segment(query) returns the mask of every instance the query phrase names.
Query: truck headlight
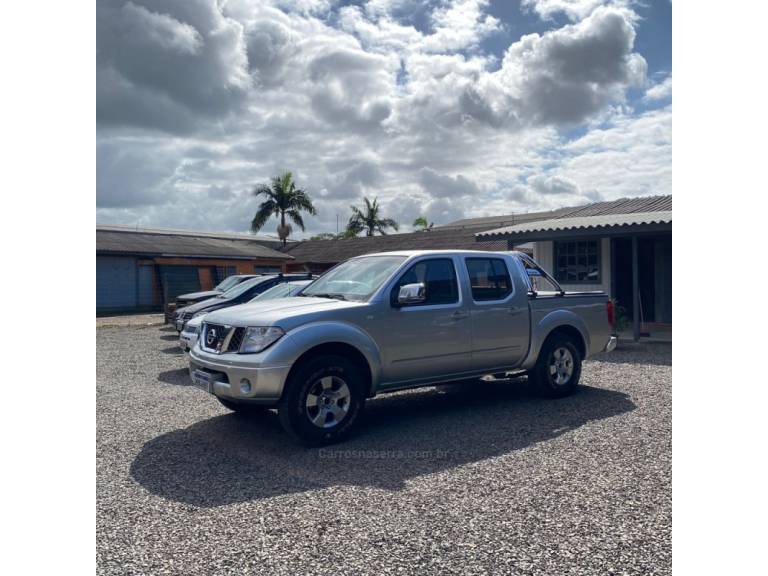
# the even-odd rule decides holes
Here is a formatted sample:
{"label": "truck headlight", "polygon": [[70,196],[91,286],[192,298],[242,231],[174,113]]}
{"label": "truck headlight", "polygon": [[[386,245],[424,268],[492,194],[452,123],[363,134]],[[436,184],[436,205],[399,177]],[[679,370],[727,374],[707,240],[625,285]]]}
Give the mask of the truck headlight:
{"label": "truck headlight", "polygon": [[247,327],[240,348],[240,353],[258,353],[265,349],[281,338],[285,333],[280,327]]}

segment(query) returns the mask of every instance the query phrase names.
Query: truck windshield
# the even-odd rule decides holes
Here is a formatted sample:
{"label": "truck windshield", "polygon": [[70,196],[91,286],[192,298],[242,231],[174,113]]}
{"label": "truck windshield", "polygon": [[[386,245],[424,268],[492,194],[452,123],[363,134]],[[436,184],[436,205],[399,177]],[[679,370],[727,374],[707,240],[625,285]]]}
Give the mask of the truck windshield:
{"label": "truck windshield", "polygon": [[242,282],[229,289],[224,293],[218,296],[218,298],[230,299],[239,296],[247,291],[257,284],[260,284],[267,277],[256,277]]}
{"label": "truck windshield", "polygon": [[230,276],[218,284],[218,285],[213,289],[220,292],[224,292],[236,285],[240,280],[240,278],[236,276]]}
{"label": "truck windshield", "polygon": [[402,263],[406,260],[406,256],[386,256],[371,256],[351,259],[332,269],[315,281],[299,295],[304,296],[313,296],[335,298],[346,300],[366,301]]}

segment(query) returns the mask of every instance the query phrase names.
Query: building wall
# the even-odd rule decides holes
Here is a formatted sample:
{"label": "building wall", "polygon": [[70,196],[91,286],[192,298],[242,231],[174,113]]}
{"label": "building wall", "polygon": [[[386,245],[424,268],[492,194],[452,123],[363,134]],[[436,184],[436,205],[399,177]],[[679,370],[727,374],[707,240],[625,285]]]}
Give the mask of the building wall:
{"label": "building wall", "polygon": [[[213,288],[216,280],[212,268],[228,268],[230,273],[241,274],[254,274],[259,267],[275,267],[281,272],[286,272],[286,262],[279,260],[263,259],[243,260],[186,258],[178,257],[138,258],[126,255],[96,255],[96,292],[97,296],[96,309],[97,313],[105,314],[122,312],[160,310],[166,302],[164,293],[168,292],[169,286],[163,286],[163,271],[173,271],[175,267],[179,273],[184,268],[198,270],[187,291],[208,290]],[[177,294],[168,294],[172,299]]]}
{"label": "building wall", "polygon": [[[597,284],[562,284],[563,289],[569,291],[586,291],[601,290],[611,296],[611,242],[609,238],[601,238],[600,252],[601,256],[601,283]],[[541,241],[533,243],[534,249],[534,259],[546,270],[554,275],[554,245],[553,241]]]}

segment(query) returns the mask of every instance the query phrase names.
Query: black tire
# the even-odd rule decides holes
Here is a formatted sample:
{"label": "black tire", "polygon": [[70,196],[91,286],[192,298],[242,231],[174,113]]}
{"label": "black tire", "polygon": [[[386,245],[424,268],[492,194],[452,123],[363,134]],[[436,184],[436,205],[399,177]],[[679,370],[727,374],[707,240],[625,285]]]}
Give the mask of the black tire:
{"label": "black tire", "polygon": [[264,412],[268,409],[263,406],[246,403],[241,403],[221,398],[217,396],[217,400],[225,407],[238,414],[247,415],[256,415]]}
{"label": "black tire", "polygon": [[364,375],[358,364],[345,357],[334,355],[324,355],[311,358],[301,363],[291,375],[287,383],[278,411],[279,419],[283,427],[293,440],[306,446],[318,446],[338,442],[348,434],[359,417],[365,401]]}
{"label": "black tire", "polygon": [[[529,379],[535,392],[543,396],[551,398],[561,398],[572,394],[576,391],[580,378],[582,366],[581,356],[572,339],[565,335],[556,335],[547,339],[541,350],[535,366],[529,374]],[[570,375],[566,377],[570,369]]]}

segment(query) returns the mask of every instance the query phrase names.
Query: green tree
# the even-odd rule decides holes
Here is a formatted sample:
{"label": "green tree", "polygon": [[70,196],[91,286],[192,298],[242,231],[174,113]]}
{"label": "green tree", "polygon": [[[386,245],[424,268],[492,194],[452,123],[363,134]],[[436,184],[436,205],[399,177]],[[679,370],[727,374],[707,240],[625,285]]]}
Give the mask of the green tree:
{"label": "green tree", "polygon": [[413,222],[412,227],[420,231],[429,231],[435,223],[428,223],[426,216],[418,216]]}
{"label": "green tree", "polygon": [[381,217],[381,207],[375,197],[372,203],[366,198],[364,198],[365,205],[363,211],[355,206],[351,206],[352,214],[347,225],[346,234],[350,236],[355,236],[365,230],[366,236],[374,236],[375,232],[386,235],[386,228],[393,228],[396,232],[399,228],[398,223],[393,219]]}
{"label": "green tree", "polygon": [[310,240],[331,240],[338,239],[340,236],[336,234],[332,233],[321,233],[310,237]]}
{"label": "green tree", "polygon": [[251,223],[251,230],[255,233],[259,231],[272,216],[279,218],[280,222],[277,228],[278,237],[286,244],[286,240],[292,231],[292,226],[286,222],[286,217],[303,231],[306,229],[301,212],[306,212],[312,215],[317,213],[307,192],[296,187],[291,171],[272,178],[269,184],[258,184],[253,191],[254,197],[264,197],[265,199],[260,205]]}

